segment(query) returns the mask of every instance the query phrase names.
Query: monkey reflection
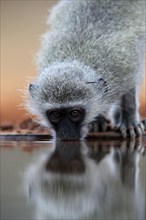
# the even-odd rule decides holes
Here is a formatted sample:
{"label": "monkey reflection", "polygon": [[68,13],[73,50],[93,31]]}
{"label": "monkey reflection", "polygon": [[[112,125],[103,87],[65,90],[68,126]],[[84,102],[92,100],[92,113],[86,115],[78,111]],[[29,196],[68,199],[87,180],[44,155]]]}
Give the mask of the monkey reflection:
{"label": "monkey reflection", "polygon": [[46,166],[46,170],[51,172],[63,174],[70,174],[70,175],[74,173],[84,173],[85,169],[85,165],[83,160],[81,152],[80,143],[78,142],[67,143],[59,142],[61,143],[57,143],[56,149],[53,153],[48,161],[47,160]]}
{"label": "monkey reflection", "polygon": [[144,208],[145,201],[144,194],[141,190],[141,186],[140,179],[138,175],[138,158],[141,156],[137,149],[133,150],[125,148],[125,143],[121,144],[121,146],[114,146],[110,143],[88,143],[88,147],[86,142],[57,142],[52,151],[40,158],[34,163],[27,168],[25,175],[25,185],[28,192],[28,197],[35,206],[35,219],[60,219],[58,220],[67,219],[111,219],[115,220],[122,219],[145,219]]}

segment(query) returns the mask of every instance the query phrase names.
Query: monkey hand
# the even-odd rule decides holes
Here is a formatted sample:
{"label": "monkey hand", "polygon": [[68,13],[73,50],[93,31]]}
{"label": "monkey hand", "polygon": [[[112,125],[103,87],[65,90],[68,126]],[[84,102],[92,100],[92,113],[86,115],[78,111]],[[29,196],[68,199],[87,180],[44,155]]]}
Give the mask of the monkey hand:
{"label": "monkey hand", "polygon": [[117,130],[121,132],[123,137],[125,138],[127,137],[131,137],[129,138],[134,139],[136,137],[141,137],[144,131],[145,129],[146,131],[146,119],[143,120],[139,122],[131,121],[129,123],[125,123],[127,122],[123,120],[118,127],[115,127],[115,130]]}
{"label": "monkey hand", "polygon": [[104,116],[100,114],[100,115],[97,116],[94,122],[92,122],[89,126],[89,131],[93,133],[94,132],[105,132],[111,130],[110,123],[110,121],[104,117]]}

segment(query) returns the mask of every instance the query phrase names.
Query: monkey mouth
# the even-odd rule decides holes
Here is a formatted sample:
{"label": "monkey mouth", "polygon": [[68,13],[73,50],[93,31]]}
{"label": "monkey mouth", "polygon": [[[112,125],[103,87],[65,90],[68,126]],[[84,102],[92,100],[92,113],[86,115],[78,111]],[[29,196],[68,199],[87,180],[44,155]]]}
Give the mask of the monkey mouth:
{"label": "monkey mouth", "polygon": [[75,133],[57,133],[56,136],[57,140],[66,141],[79,141],[81,137],[79,137],[81,136]]}
{"label": "monkey mouth", "polygon": [[77,141],[81,140],[81,137],[64,137],[60,136],[62,137],[58,136],[57,135],[57,140],[62,141]]}

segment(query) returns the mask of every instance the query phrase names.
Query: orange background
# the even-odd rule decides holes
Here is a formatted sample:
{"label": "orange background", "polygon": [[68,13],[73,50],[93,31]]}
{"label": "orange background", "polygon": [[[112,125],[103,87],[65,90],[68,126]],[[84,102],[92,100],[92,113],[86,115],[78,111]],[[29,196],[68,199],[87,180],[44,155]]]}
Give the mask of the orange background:
{"label": "orange background", "polygon": [[[47,28],[46,24],[46,20],[48,13],[48,9],[57,1],[33,0],[25,1],[12,0],[14,1],[4,0],[1,3],[1,121],[8,121],[17,122],[23,119],[26,113],[24,109],[18,107],[23,101],[20,93],[18,90],[24,89],[27,84],[27,76],[35,76],[35,65],[33,60],[36,53],[39,47],[39,37]],[[146,116],[146,81],[143,81],[140,98],[141,108],[141,114]]]}

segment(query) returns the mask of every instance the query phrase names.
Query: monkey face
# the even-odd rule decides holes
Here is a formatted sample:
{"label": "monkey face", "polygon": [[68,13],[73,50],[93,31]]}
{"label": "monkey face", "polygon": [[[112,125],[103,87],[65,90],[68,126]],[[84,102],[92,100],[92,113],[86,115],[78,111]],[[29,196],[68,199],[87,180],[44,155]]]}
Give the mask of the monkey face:
{"label": "monkey face", "polygon": [[[83,65],[78,62],[65,62],[57,64],[53,64],[44,70],[39,76],[34,83],[29,84],[29,97],[26,104],[27,109],[38,117],[38,122],[44,126],[52,129],[52,127],[55,132],[56,139],[67,140],[83,140],[87,134],[89,129],[89,124],[100,114],[104,114],[113,102],[111,95],[109,97],[108,89],[108,85],[106,84],[106,80],[99,76],[95,71],[90,68]],[[54,137],[54,132],[52,132],[52,133]]]}
{"label": "monkey face", "polygon": [[82,108],[78,106],[77,107],[69,108],[62,108],[47,110],[46,113],[47,117],[49,121],[52,125],[55,131],[56,131],[56,135],[57,139],[66,140],[75,140],[80,139],[81,133],[80,131],[82,126],[82,123],[85,117],[85,110]]}

